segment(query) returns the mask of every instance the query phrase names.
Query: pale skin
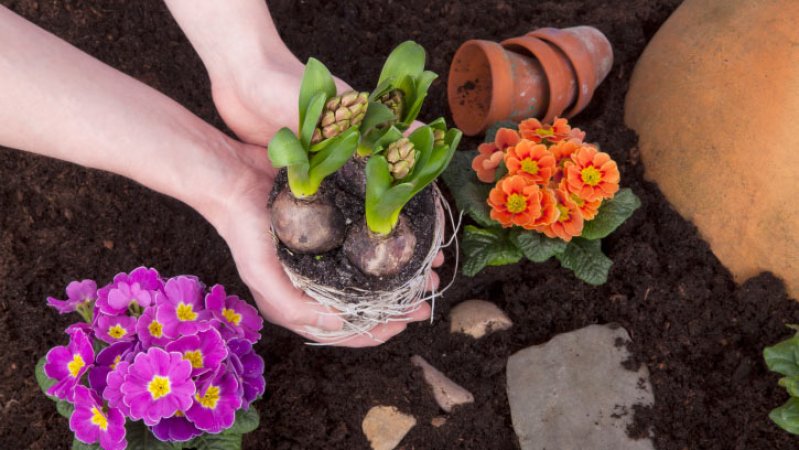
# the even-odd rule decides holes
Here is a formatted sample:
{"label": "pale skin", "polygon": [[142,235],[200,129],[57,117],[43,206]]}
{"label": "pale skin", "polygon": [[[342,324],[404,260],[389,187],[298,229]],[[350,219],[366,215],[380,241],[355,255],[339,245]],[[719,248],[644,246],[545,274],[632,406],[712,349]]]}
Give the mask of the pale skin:
{"label": "pale skin", "polygon": [[[238,0],[234,2],[169,0],[165,2],[202,59],[212,83],[214,102],[222,118],[243,142],[232,139],[163,94],[102,63],[0,6],[0,42],[14,42],[0,47],[0,145],[15,148],[118,174],[188,204],[212,224],[229,246],[242,280],[247,284],[260,311],[267,320],[313,340],[306,327],[337,330],[344,324],[340,318],[293,287],[281,268],[269,231],[269,212],[265,207],[275,174],[264,147],[275,132],[283,126],[293,127],[297,119],[297,98],[303,65],[281,41],[263,0]],[[367,335],[357,336],[336,345],[359,347],[378,345],[404,330],[409,322],[428,319],[431,313],[427,303],[401,320],[377,326]],[[443,263],[443,255],[437,255],[435,267]],[[437,288],[438,278],[434,275],[430,288]],[[340,91],[348,86],[338,80]]]}

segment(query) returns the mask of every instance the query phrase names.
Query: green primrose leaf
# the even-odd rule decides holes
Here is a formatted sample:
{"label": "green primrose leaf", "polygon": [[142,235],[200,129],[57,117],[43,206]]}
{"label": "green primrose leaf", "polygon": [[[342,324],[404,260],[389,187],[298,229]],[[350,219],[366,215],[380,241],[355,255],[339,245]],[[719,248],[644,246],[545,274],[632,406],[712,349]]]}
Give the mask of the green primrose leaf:
{"label": "green primrose leaf", "polygon": [[480,182],[471,167],[471,163],[478,151],[455,151],[448,168],[442,174],[442,178],[448,187],[456,202],[457,208],[470,216],[475,222],[484,227],[496,226],[496,222],[490,218],[490,211],[487,201],[492,185]]}
{"label": "green primrose leaf", "polygon": [[518,123],[511,121],[499,121],[490,126],[487,130],[484,142],[494,142],[496,134],[500,128],[507,128],[515,130],[518,130]]}
{"label": "green primrose leaf", "polygon": [[328,98],[336,95],[336,88],[334,80],[330,72],[321,62],[316,59],[311,57],[306,64],[300,89],[299,100],[299,110],[300,114],[299,123],[302,125],[305,121],[305,116],[312,98],[319,93],[324,93]]}
{"label": "green primrose leaf", "polygon": [[799,333],[790,338],[780,342],[763,350],[763,355],[767,366],[770,371],[778,373],[787,377],[792,377],[799,376]]}
{"label": "green primrose leaf", "polygon": [[778,384],[782,387],[786,388],[787,392],[793,397],[799,397],[799,376],[792,377],[784,377],[779,380]]}
{"label": "green primrose leaf", "polygon": [[71,417],[74,407],[71,403],[51,395],[47,394],[48,390],[57,383],[57,381],[47,376],[44,371],[44,366],[46,362],[46,357],[42,357],[37,362],[35,369],[35,378],[42,392],[50,399],[56,403],[56,409],[60,415],[68,419]]}
{"label": "green primrose leaf", "polygon": [[325,178],[335,172],[345,164],[354,153],[357,146],[359,136],[357,128],[351,128],[332,139],[334,140],[322,150],[316,153],[311,157],[308,181],[312,191],[311,195],[316,192],[324,179]]}
{"label": "green primrose leaf", "polygon": [[210,434],[204,434],[197,437],[188,443],[189,444],[188,448],[192,448],[198,450],[240,450],[242,446],[242,434],[229,434],[224,432],[216,435]]}
{"label": "green primrose leaf", "polygon": [[612,199],[604,201],[600,208],[598,213],[594,219],[585,223],[581,236],[582,238],[590,240],[602,239],[610,234],[614,231],[632,215],[636,209],[640,207],[641,203],[637,196],[628,188],[623,188]]}
{"label": "green primrose leaf", "polygon": [[462,246],[465,257],[463,272],[465,276],[474,276],[487,266],[497,266],[516,263],[523,257],[522,253],[510,240],[507,231],[497,227],[488,229],[479,228],[468,224],[464,230],[464,235],[462,241]]}
{"label": "green primrose leaf", "polygon": [[397,46],[390,54],[386,60],[379,76],[378,87],[385,81],[390,79],[399,80],[406,76],[417,77],[424,69],[426,57],[426,52],[422,46],[412,41],[405,41]]}
{"label": "green primrose leaf", "polygon": [[574,238],[567,246],[562,254],[555,255],[558,259],[563,267],[572,270],[576,277],[592,285],[600,285],[605,283],[612,263],[610,259],[605,256],[601,249],[601,241],[597,240],[590,241],[580,238]]}
{"label": "green primrose leaf", "polygon": [[304,119],[300,126],[300,138],[303,148],[310,148],[313,134],[328,97],[325,93],[319,92],[311,98],[308,105],[308,109],[304,115]]}
{"label": "green primrose leaf", "polygon": [[87,444],[80,441],[75,438],[73,438],[73,440],[71,448],[73,450],[100,450],[100,448],[99,444],[95,443],[96,444]]}
{"label": "green primrose leaf", "polygon": [[786,431],[792,434],[799,434],[799,398],[791,397],[785,404],[771,411],[769,417],[773,422]]}
{"label": "green primrose leaf", "polygon": [[514,228],[510,233],[510,240],[521,250],[525,257],[534,262],[540,263],[545,261],[552,257],[563,253],[567,247],[567,243],[560,239],[553,239],[534,231],[519,229]]}
{"label": "green primrose leaf", "polygon": [[126,431],[126,438],[128,443],[127,450],[179,450],[185,448],[182,443],[163,442],[156,438],[148,428],[144,425],[142,421],[135,421],[128,420],[125,425]]}
{"label": "green primrose leaf", "polygon": [[259,427],[260,417],[258,411],[251,405],[248,410],[238,410],[236,413],[236,418],[232,427],[227,432],[234,434],[239,434],[241,435],[255,431]]}

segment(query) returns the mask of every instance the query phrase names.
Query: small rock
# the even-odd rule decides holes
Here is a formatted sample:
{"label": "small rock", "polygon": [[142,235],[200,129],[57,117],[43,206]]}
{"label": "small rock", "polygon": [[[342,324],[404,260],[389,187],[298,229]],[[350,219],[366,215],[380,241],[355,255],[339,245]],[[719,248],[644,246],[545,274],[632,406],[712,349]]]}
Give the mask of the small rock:
{"label": "small rock", "polygon": [[545,344],[529,347],[510,356],[507,366],[507,385],[513,425],[523,450],[562,449],[605,449],[650,450],[654,448],[650,439],[634,440],[627,436],[627,429],[632,420],[632,406],[637,404],[648,405],[654,402],[647,368],[642,364],[637,372],[626,370],[621,364],[630,357],[625,345],[616,345],[618,340],[629,341],[629,335],[622,327],[592,325],[581,329],[556,336]]}
{"label": "small rock", "polygon": [[442,426],[446,423],[447,419],[446,418],[442,416],[438,416],[431,419],[431,425],[436,428],[438,428]]}
{"label": "small rock", "polygon": [[114,242],[111,240],[103,240],[103,242],[102,243],[105,248],[111,250],[114,248]]}
{"label": "small rock", "polygon": [[451,310],[450,317],[451,325],[449,330],[453,333],[462,333],[470,335],[476,339],[495,331],[508,329],[512,326],[512,322],[508,316],[494,304],[483,300],[469,300],[461,303],[456,306]]}
{"label": "small rock", "polygon": [[436,401],[443,410],[450,413],[454,407],[460,405],[474,402],[474,397],[470,392],[454,382],[441,372],[431,365],[419,355],[414,355],[411,359],[411,363],[423,370],[424,379],[432,389]]}
{"label": "small rock", "polygon": [[390,406],[375,406],[369,410],[362,423],[362,430],[369,441],[373,450],[393,450],[416,423],[416,419],[413,417],[400,412],[396,407]]}

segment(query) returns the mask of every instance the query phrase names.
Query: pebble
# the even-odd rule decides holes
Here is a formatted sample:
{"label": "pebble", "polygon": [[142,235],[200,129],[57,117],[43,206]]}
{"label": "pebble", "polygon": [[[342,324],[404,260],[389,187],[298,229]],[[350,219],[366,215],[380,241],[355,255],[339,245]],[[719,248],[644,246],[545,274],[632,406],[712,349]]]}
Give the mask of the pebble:
{"label": "pebble", "polygon": [[450,331],[453,333],[462,333],[467,334],[477,339],[496,331],[509,329],[513,324],[509,317],[493,303],[482,300],[468,300],[459,304],[452,309],[450,313]]}
{"label": "pebble", "polygon": [[454,407],[464,404],[474,402],[474,397],[470,392],[453,381],[418,355],[414,355],[411,359],[412,364],[422,369],[424,378],[433,391],[434,397],[439,406],[446,412],[451,412]]}
{"label": "pebble", "polygon": [[521,350],[509,358],[507,366],[507,387],[513,425],[522,450],[565,449],[603,449],[654,450],[653,444],[649,438],[635,440],[627,436],[627,427],[632,422],[633,405],[651,405],[654,401],[647,366],[641,365],[638,371],[627,370],[621,365],[630,356],[624,344],[630,340],[627,330],[617,325],[592,325],[575,331],[558,335],[546,343]]}
{"label": "pebble", "polygon": [[366,415],[362,423],[362,430],[370,443],[373,450],[392,450],[397,447],[406,434],[416,425],[416,419],[412,416],[403,413],[393,406],[381,406],[372,407]]}

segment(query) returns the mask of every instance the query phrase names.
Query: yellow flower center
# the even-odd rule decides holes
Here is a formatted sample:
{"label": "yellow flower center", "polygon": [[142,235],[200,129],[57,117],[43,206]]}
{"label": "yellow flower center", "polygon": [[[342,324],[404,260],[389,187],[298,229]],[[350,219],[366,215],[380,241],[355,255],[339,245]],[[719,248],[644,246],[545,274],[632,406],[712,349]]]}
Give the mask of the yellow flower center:
{"label": "yellow flower center", "polygon": [[570,213],[569,208],[563,205],[558,204],[557,207],[560,213],[558,220],[560,222],[564,222],[568,221],[570,217]]}
{"label": "yellow flower center", "polygon": [[227,321],[237,326],[238,326],[242,318],[241,314],[236,313],[234,310],[226,308],[222,309],[222,314]]}
{"label": "yellow flower center", "polygon": [[108,420],[106,416],[97,407],[93,407],[91,411],[93,415],[90,420],[91,423],[98,426],[102,431],[107,431],[108,425]]}
{"label": "yellow flower center", "polygon": [[156,338],[161,338],[163,335],[163,325],[159,322],[155,320],[153,320],[148,326],[148,330],[151,335]]}
{"label": "yellow flower center", "polygon": [[181,302],[177,308],[177,316],[180,321],[192,321],[196,320],[198,316],[196,312],[193,311],[193,306],[185,304]]}
{"label": "yellow flower center", "polygon": [[203,368],[204,359],[201,351],[199,349],[194,351],[186,351],[183,356],[183,359],[189,361],[194,369]]}
{"label": "yellow flower center", "polygon": [[527,199],[523,195],[519,194],[511,194],[508,198],[506,202],[506,207],[509,212],[515,214],[520,213],[526,210],[527,206]]}
{"label": "yellow flower center", "polygon": [[185,413],[183,411],[179,410],[175,412],[175,417],[184,417],[185,415]]}
{"label": "yellow flower center", "polygon": [[584,203],[585,205],[585,200],[574,194],[571,194],[570,197],[577,205],[579,207],[583,207]]}
{"label": "yellow flower center", "polygon": [[198,394],[194,394],[196,399],[203,407],[210,409],[215,409],[220,398],[220,387],[212,385],[208,387],[205,393],[202,397]]}
{"label": "yellow flower center", "polygon": [[521,162],[521,170],[532,175],[536,175],[538,173],[539,169],[537,162],[530,159],[526,159]]}
{"label": "yellow flower center", "polygon": [[171,384],[169,378],[161,376],[156,375],[148,384],[147,389],[150,393],[153,400],[157,400],[167,395],[171,392]]}
{"label": "yellow flower center", "polygon": [[550,128],[540,128],[536,130],[537,135],[541,137],[549,137],[554,135],[554,129]]}
{"label": "yellow flower center", "polygon": [[78,354],[73,354],[73,360],[67,364],[68,371],[73,378],[77,378],[81,370],[85,366],[85,362],[82,357],[82,356]]}
{"label": "yellow flower center", "polygon": [[581,171],[581,177],[583,182],[591,186],[596,186],[601,181],[602,175],[599,170],[598,170],[593,166],[589,166]]}
{"label": "yellow flower center", "polygon": [[116,367],[121,360],[121,355],[117,355],[114,360],[112,364],[109,366],[111,370],[115,370]]}
{"label": "yellow flower center", "polygon": [[127,332],[121,325],[117,324],[108,329],[108,334],[115,339],[119,339],[123,337],[127,334]]}

